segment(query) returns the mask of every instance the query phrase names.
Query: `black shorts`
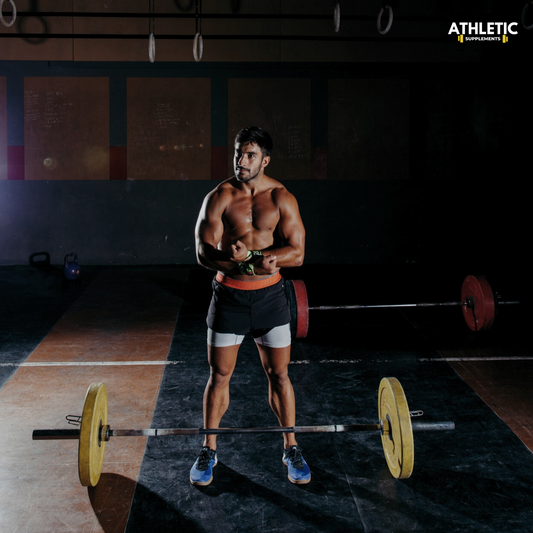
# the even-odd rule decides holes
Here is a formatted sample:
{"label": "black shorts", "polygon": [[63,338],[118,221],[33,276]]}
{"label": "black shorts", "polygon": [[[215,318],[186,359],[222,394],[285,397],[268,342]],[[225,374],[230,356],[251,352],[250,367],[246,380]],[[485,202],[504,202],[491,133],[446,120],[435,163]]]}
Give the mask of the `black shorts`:
{"label": "black shorts", "polygon": [[219,333],[230,333],[238,335],[244,335],[248,333],[261,334],[272,328],[290,323],[290,313],[284,285],[286,281],[282,279],[274,285],[256,290],[244,290],[227,287],[214,279],[212,283],[213,293],[209,308],[206,322],[208,327]]}

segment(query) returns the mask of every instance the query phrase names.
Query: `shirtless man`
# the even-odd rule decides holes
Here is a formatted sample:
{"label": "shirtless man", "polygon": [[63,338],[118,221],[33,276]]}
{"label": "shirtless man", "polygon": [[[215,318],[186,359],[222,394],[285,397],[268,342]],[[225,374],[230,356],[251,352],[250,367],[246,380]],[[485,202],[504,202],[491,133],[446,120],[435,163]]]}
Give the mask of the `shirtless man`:
{"label": "shirtless man", "polygon": [[[263,173],[270,160],[272,141],[268,133],[256,126],[240,130],[235,139],[234,169],[235,176],[223,182],[205,197],[196,226],[196,251],[199,264],[217,272],[213,285],[213,295],[207,317],[208,332],[207,347],[210,375],[204,394],[203,411],[205,428],[218,428],[221,420],[229,405],[229,383],[236,364],[238,351],[245,334],[251,333],[255,340],[263,367],[268,379],[270,405],[282,426],[295,426],[295,401],[293,388],[288,375],[291,342],[290,315],[284,291],[284,282],[279,272],[280,268],[300,266],[304,260],[305,232],[295,197],[279,182]],[[289,481],[300,484],[308,483],[311,477],[310,470],[303,458],[294,433],[283,433],[284,451],[282,460],[287,465]],[[202,449],[191,469],[190,482],[196,485],[208,485],[213,480],[213,467],[217,465],[216,435],[206,435]]]}

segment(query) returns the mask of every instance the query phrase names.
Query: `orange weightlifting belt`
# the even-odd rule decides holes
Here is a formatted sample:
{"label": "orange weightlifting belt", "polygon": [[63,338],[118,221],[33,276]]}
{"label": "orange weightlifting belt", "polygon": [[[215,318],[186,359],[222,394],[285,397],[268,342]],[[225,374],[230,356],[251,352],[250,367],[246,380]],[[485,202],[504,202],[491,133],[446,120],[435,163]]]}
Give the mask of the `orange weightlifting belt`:
{"label": "orange weightlifting belt", "polygon": [[256,290],[265,288],[276,284],[282,279],[279,271],[267,278],[255,281],[244,281],[235,279],[218,272],[216,276],[216,281],[227,287],[242,290]]}

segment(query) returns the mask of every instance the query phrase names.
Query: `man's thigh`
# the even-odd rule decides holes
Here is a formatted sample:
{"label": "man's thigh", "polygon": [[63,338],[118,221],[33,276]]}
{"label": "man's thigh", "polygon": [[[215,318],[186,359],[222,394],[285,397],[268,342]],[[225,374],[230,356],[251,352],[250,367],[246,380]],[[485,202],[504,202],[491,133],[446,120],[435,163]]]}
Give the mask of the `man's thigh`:
{"label": "man's thigh", "polygon": [[274,348],[257,344],[258,349],[263,367],[268,374],[282,375],[288,372],[288,366],[290,362],[290,353],[291,349],[290,345],[283,348]]}
{"label": "man's thigh", "polygon": [[208,362],[212,372],[224,376],[231,377],[235,367],[240,346],[240,344],[227,346],[215,346],[208,344],[207,346]]}

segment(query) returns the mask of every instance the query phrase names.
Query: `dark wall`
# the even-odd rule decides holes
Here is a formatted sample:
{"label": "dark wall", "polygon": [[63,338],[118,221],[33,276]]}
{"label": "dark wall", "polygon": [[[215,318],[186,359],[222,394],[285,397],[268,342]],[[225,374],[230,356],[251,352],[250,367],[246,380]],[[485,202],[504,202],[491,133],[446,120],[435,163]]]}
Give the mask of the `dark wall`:
{"label": "dark wall", "polygon": [[[162,66],[150,69],[149,76],[207,76],[218,87],[231,77],[303,77],[311,79],[313,87],[311,133],[313,145],[327,143],[327,81],[333,79],[397,79],[408,85],[408,178],[398,180],[392,169],[391,174],[370,180],[358,180],[355,154],[345,153],[347,169],[353,168],[353,175],[336,176],[326,175],[327,179],[286,181],[287,187],[297,196],[308,233],[306,262],[315,263],[375,264],[440,263],[495,265],[519,262],[530,225],[526,204],[527,161],[531,143],[531,106],[525,99],[527,92],[524,69],[493,58],[478,63],[307,65],[242,65]],[[66,252],[77,252],[82,263],[112,265],[194,263],[194,224],[204,195],[217,184],[213,181],[38,181],[0,180],[0,265],[27,264],[30,254],[46,250],[55,264],[61,263]],[[147,75],[144,69],[132,64],[67,66],[20,62],[0,64],[0,75],[7,76],[8,98],[8,145],[23,143],[21,80],[30,75],[109,75],[111,80],[111,144],[124,144],[125,99],[121,99],[127,76]],[[225,110],[214,94],[214,102],[212,136],[227,143]],[[390,105],[391,117],[381,125],[383,130],[400,120]],[[379,139],[375,151],[379,159]]]}
{"label": "dark wall", "polygon": [[[520,264],[528,242],[528,228],[531,224],[528,210],[523,210],[525,194],[523,180],[509,177],[510,183],[503,185],[501,178],[459,179],[417,182],[411,181],[300,181],[289,183],[288,188],[297,196],[307,231],[306,263],[375,264],[379,263],[402,264],[406,263],[472,265],[483,268]],[[1,235],[0,250],[3,264],[26,264],[31,253],[48,251],[54,264],[60,264],[67,252],[77,252],[81,263],[109,265],[162,264],[194,264],[194,225],[203,197],[213,186],[213,182],[0,182]]]}

